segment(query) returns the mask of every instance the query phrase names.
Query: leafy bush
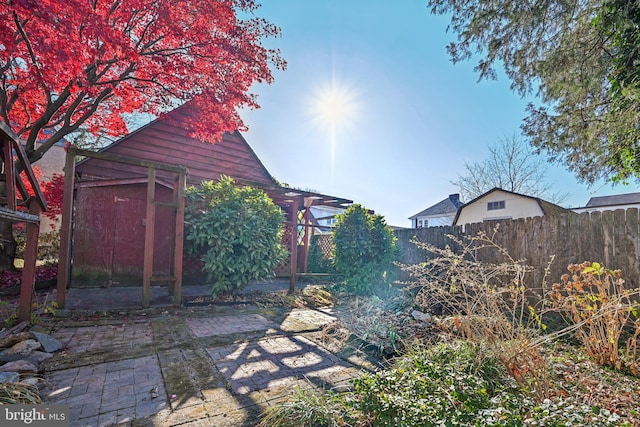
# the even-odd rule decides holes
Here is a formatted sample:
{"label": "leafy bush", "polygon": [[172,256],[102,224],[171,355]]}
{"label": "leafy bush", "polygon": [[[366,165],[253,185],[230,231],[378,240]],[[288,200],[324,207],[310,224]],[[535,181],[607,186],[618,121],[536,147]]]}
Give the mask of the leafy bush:
{"label": "leafy bush", "polygon": [[[588,356],[598,364],[621,370],[628,370],[635,375],[640,375],[640,360],[637,354],[637,338],[640,334],[640,321],[635,300],[640,292],[638,289],[632,290],[625,289],[621,270],[608,270],[598,263],[585,262],[581,264],[572,264],[568,266],[569,274],[564,274],[561,279],[561,283],[555,283],[549,295],[553,307],[572,322],[576,330],[576,335],[585,347]],[[626,327],[631,335],[626,341],[624,354],[620,354],[621,338]]]}
{"label": "leafy bush", "polygon": [[496,406],[503,407],[512,412],[517,406],[515,399],[511,399],[508,392],[515,393],[517,389],[515,383],[510,380],[498,362],[484,355],[479,346],[466,342],[462,342],[455,344],[439,344],[428,349],[420,349],[399,360],[392,369],[364,375],[354,381],[355,393],[359,396],[360,410],[374,418],[374,426],[427,426],[438,425],[446,419],[448,425],[474,425],[481,411]]}
{"label": "leafy bush", "polygon": [[[57,265],[60,247],[60,233],[57,229],[51,231],[39,234],[37,259],[49,263]],[[17,243],[16,258],[23,258],[26,247],[26,229],[22,228],[17,230],[15,238]]]}
{"label": "leafy bush", "polygon": [[204,269],[211,283],[211,292],[214,297],[220,293],[238,290],[252,280],[261,280],[272,277],[274,268],[285,258],[286,250],[281,242],[283,232],[281,226],[284,214],[262,190],[246,186],[238,187],[230,177],[223,177],[217,182],[210,181],[202,182],[200,187],[190,187],[187,191],[187,207],[185,216],[186,228],[186,247],[191,255],[199,257],[204,263]]}
{"label": "leafy bush", "polygon": [[463,341],[449,343],[441,343],[429,348],[415,348],[386,369],[373,373],[365,373],[359,378],[353,380],[354,390],[340,394],[330,391],[321,392],[314,389],[300,390],[289,400],[269,409],[260,426],[296,427],[339,426],[383,427],[488,426],[587,426],[607,427],[632,425],[617,414],[593,404],[583,404],[569,397],[556,397],[537,402],[511,378],[502,365],[484,345]]}
{"label": "leafy bush", "polygon": [[[13,287],[21,285],[22,277],[22,269],[18,269],[14,271],[0,271],[0,289]],[[36,266],[35,277],[35,282],[45,282],[57,279],[57,266],[47,265],[42,265],[40,266]]]}
{"label": "leafy bush", "polygon": [[397,253],[395,235],[382,216],[372,214],[360,205],[356,204],[349,207],[344,214],[337,215],[337,222],[333,230],[333,263],[337,272],[343,274],[345,278],[344,283],[346,290],[359,294],[369,294],[392,282],[391,274],[393,271]]}

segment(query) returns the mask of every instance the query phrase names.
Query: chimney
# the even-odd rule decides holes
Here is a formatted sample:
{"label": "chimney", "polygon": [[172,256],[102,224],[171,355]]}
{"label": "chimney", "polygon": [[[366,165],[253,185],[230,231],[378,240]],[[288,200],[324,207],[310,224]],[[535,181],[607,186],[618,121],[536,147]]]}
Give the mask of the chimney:
{"label": "chimney", "polygon": [[459,194],[450,194],[449,197],[450,200],[455,204],[459,203],[460,202],[459,198]]}

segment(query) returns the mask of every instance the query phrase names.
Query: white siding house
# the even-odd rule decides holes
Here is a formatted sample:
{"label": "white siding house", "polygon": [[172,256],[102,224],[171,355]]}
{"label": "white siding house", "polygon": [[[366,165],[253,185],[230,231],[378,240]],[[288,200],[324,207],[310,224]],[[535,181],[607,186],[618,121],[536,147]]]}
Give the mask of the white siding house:
{"label": "white siding house", "polygon": [[539,198],[523,195],[498,188],[494,188],[471,201],[465,204],[459,209],[454,221],[454,225],[459,225],[483,222],[488,221],[523,218],[568,212],[568,210]]}
{"label": "white siding house", "polygon": [[344,213],[345,209],[343,209],[327,206],[311,206],[310,208],[311,222],[315,225],[313,233],[315,234],[322,233],[330,233],[336,222],[336,215]]}

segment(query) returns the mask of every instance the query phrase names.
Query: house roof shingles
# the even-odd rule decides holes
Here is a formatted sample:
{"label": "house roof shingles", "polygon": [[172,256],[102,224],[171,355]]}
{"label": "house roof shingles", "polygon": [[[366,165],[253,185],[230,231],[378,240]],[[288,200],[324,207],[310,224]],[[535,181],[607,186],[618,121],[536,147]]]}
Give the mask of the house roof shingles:
{"label": "house roof shingles", "polygon": [[455,214],[460,206],[464,205],[459,199],[459,194],[452,194],[447,198],[424,210],[408,218],[413,219],[420,217],[431,216],[438,216],[450,214]]}
{"label": "house roof shingles", "polygon": [[621,194],[616,195],[593,197],[587,203],[586,207],[596,207],[611,206],[633,204],[640,204],[640,191],[635,193]]}

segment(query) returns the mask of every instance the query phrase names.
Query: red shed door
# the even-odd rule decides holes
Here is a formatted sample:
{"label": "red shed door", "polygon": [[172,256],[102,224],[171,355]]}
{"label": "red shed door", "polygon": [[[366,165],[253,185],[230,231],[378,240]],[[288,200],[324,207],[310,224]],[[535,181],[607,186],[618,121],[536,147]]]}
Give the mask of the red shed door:
{"label": "red shed door", "polygon": [[[116,198],[115,213],[114,247],[112,262],[112,285],[141,285],[143,273],[145,244],[146,222],[146,200],[121,196]],[[156,224],[154,238],[154,252],[153,275],[168,276],[170,272],[173,238],[173,232],[171,226],[173,219],[173,213],[171,209],[164,207],[156,207]]]}
{"label": "red shed door", "polygon": [[121,285],[140,284],[144,255],[145,228],[144,224],[146,201],[129,197],[115,196],[114,242],[112,258],[112,285]]}

